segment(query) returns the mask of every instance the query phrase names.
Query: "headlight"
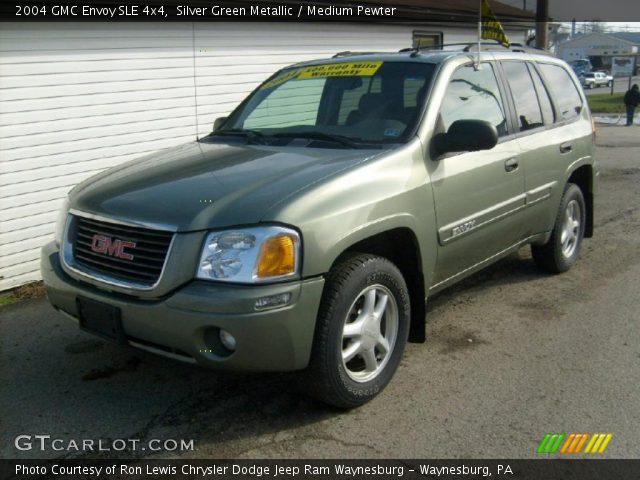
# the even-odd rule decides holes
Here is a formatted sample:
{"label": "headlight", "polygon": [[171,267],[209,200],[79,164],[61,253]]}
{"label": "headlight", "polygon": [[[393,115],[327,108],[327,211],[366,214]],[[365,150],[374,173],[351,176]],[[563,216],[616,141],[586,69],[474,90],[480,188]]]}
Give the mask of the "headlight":
{"label": "headlight", "polygon": [[64,201],[58,214],[55,230],[54,238],[57,245],[61,245],[62,243],[64,233],[69,210],[69,201],[67,196]]}
{"label": "headlight", "polygon": [[272,281],[297,277],[299,275],[300,239],[299,234],[294,230],[278,226],[264,226],[208,233],[201,254],[198,269],[196,276],[200,279],[242,283],[255,283]]}

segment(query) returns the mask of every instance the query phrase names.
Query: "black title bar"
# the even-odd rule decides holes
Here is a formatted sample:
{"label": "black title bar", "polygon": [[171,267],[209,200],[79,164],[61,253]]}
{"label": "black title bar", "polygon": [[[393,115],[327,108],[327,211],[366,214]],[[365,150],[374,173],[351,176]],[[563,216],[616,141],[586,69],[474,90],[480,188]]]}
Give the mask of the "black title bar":
{"label": "black title bar", "polygon": [[[312,21],[319,22],[388,22],[392,23],[461,22],[477,22],[478,13],[475,8],[451,9],[446,2],[432,2],[435,6],[429,7],[415,1],[405,3],[386,0],[364,0],[360,2],[342,1],[306,1],[288,0],[284,1],[244,0],[211,1],[193,0],[182,1],[170,0],[124,1],[118,2],[99,0],[90,1],[21,0],[13,2],[4,0],[0,6],[0,21],[93,21],[110,22],[133,21],[191,21],[294,22]],[[533,21],[533,14],[523,12],[514,16],[502,16],[500,21]]]}
{"label": "black title bar", "polygon": [[159,480],[172,479],[242,480],[251,479],[312,480],[354,480],[375,479],[384,480],[401,479],[414,480],[437,479],[473,479],[490,478],[494,479],[577,480],[614,479],[618,480],[637,479],[640,474],[640,460],[619,460],[589,459],[571,460],[546,458],[537,460],[307,460],[133,460],[126,461],[110,460],[54,460],[40,461],[0,460],[0,479],[95,479]]}
{"label": "black title bar", "polygon": [[[459,0],[453,3],[442,0],[278,0],[123,0],[119,1],[101,0],[72,1],[66,0],[1,0],[0,5],[0,21],[63,21],[67,22],[90,21],[118,22],[127,21],[184,21],[301,22],[305,21],[326,22],[355,22],[426,23],[474,23],[478,21],[479,0]],[[600,22],[640,22],[640,3],[626,0],[549,0],[549,13],[553,22],[569,22],[576,18],[580,21],[596,19]],[[500,23],[515,23],[534,25],[536,17],[534,1],[522,3],[529,6],[527,10],[520,8],[517,2],[506,3],[491,1],[494,12]]]}

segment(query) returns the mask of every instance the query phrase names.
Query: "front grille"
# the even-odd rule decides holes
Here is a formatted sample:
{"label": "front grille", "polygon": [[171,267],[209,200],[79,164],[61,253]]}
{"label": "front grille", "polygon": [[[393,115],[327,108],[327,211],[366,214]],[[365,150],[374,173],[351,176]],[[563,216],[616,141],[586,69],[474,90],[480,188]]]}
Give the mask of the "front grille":
{"label": "front grille", "polygon": [[110,223],[98,220],[77,216],[72,226],[73,247],[72,251],[75,263],[89,270],[98,272],[105,276],[147,286],[153,285],[159,280],[173,236],[172,232],[161,231]]}

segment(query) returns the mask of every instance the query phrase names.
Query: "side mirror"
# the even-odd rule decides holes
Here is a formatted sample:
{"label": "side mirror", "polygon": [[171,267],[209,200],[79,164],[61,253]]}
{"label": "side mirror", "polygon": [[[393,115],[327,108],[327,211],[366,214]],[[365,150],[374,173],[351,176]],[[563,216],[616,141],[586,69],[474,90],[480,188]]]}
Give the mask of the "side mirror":
{"label": "side mirror", "polygon": [[434,137],[434,147],[439,154],[454,152],[490,150],[498,143],[498,133],[496,127],[487,121],[481,120],[457,120],[452,124],[447,132],[439,134]]}
{"label": "side mirror", "polygon": [[219,129],[227,120],[228,117],[218,117],[220,118],[216,118],[213,125],[213,131],[215,131]]}

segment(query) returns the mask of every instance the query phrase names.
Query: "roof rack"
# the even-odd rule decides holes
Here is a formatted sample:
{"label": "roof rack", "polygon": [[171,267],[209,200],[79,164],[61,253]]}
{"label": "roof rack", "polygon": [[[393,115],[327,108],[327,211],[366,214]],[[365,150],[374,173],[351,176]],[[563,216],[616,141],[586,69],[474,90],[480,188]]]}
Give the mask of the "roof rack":
{"label": "roof rack", "polygon": [[337,53],[332,56],[332,58],[336,58],[352,56],[363,55],[373,55],[377,54],[390,53],[388,52],[359,52],[347,51],[343,51]]}
{"label": "roof rack", "polygon": [[[525,46],[519,43],[512,43],[507,47],[496,41],[491,41],[487,42],[480,42],[480,46],[483,51],[507,51],[525,53],[534,53],[542,55],[554,56],[552,53],[546,50]],[[412,52],[411,56],[414,57],[419,55],[422,50],[432,50],[443,51],[443,47],[461,47],[459,51],[469,52],[478,47],[478,42],[463,42],[461,43],[447,43],[404,48],[398,51],[400,53]],[[342,51],[333,55],[332,58],[337,58],[362,55],[377,55],[391,52],[357,51]]]}
{"label": "roof rack", "polygon": [[496,41],[490,42],[475,42],[453,43],[432,45],[406,48],[399,50],[399,52],[412,52],[412,56],[418,56],[422,50],[438,50],[440,51],[445,47],[457,46],[462,47],[460,51],[469,52],[475,47],[477,50],[478,44],[483,51],[508,51],[524,53],[536,53],[542,55],[546,55],[553,56],[553,54],[546,50],[525,46],[519,43],[512,43],[507,47]]}

